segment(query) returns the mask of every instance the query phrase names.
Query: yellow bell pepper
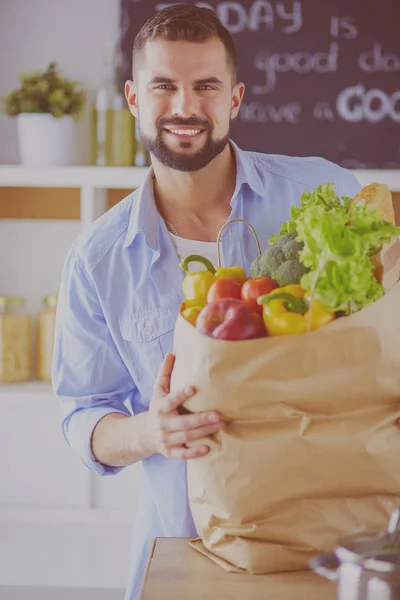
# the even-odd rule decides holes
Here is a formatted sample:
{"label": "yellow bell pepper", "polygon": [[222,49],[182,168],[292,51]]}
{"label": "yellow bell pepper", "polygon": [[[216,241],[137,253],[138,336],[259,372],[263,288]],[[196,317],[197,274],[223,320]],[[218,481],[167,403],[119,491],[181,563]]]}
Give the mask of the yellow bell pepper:
{"label": "yellow bell pepper", "polygon": [[194,307],[184,308],[181,312],[182,317],[194,326],[196,326],[197,318],[199,314],[202,309],[202,307],[196,306],[192,306]]}
{"label": "yellow bell pepper", "polygon": [[263,306],[263,318],[268,335],[273,336],[280,336],[292,334],[298,334],[307,332],[309,327],[312,331],[326,325],[335,319],[335,313],[328,310],[320,301],[316,300],[311,301],[306,295],[306,291],[302,288],[300,284],[293,284],[278,288],[268,294],[258,298],[258,303]]}
{"label": "yellow bell pepper", "polygon": [[[180,266],[187,274],[184,279],[182,285],[186,309],[193,307],[204,307],[207,303],[207,297],[208,291],[212,284],[214,283],[216,270],[209,260],[199,255],[190,255],[180,262]],[[188,272],[188,269],[190,262],[199,262],[205,266],[205,270],[193,272]]]}
{"label": "yellow bell pepper", "polygon": [[[187,274],[182,284],[186,308],[195,307],[203,307],[207,302],[207,294],[209,289],[216,279],[233,279],[242,285],[247,280],[247,276],[243,268],[239,266],[229,267],[221,267],[216,269],[208,259],[199,255],[190,255],[180,262],[180,266]],[[191,262],[198,262],[206,266],[204,271],[188,272],[188,267]]]}
{"label": "yellow bell pepper", "polygon": [[234,266],[232,267],[221,267],[216,269],[215,275],[216,279],[232,279],[236,281],[241,285],[245,282],[248,278],[245,271],[242,267],[238,266]]}

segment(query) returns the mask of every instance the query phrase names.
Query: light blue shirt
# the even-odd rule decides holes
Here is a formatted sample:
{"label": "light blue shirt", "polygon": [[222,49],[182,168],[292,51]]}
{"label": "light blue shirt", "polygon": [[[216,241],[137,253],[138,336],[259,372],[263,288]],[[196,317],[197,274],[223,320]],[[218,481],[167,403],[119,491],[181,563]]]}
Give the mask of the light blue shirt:
{"label": "light blue shirt", "polygon": [[[172,351],[174,326],[182,296],[181,286],[184,274],[178,265],[178,257],[169,233],[155,206],[152,177],[150,173],[141,187],[103,215],[75,241],[66,259],[59,292],[53,368],[53,386],[60,399],[63,418],[62,429],[67,441],[88,467],[101,475],[117,474],[121,469],[104,465],[96,461],[90,447],[91,433],[100,419],[110,413],[137,414],[147,410],[158,368],[167,352]],[[245,152],[233,144],[237,167],[236,187],[231,200],[231,218],[242,218],[251,223],[257,232],[262,249],[267,247],[268,238],[279,231],[282,222],[288,219],[291,205],[298,204],[301,194],[329,181],[334,182],[338,195],[354,196],[361,187],[351,172],[320,158],[301,158]],[[137,599],[152,540],[156,537],[190,537],[196,535],[187,496],[186,462],[154,455],[143,461],[139,503],[132,544],[131,569],[126,598],[132,600]],[[234,223],[225,230],[222,241],[224,265],[242,265],[248,272],[257,250],[251,231],[244,224]]]}

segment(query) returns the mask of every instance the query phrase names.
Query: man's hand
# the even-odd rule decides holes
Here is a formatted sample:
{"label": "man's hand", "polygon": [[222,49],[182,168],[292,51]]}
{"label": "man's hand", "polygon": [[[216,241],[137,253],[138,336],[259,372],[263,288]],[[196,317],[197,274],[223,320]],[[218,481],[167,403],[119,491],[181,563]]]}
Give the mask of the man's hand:
{"label": "man's hand", "polygon": [[153,453],[159,453],[169,458],[175,458],[185,460],[205,455],[209,452],[209,447],[204,445],[193,448],[187,448],[185,444],[205,437],[221,430],[223,425],[218,414],[214,412],[206,412],[188,415],[179,415],[177,408],[196,393],[192,386],[170,394],[170,381],[175,359],[174,354],[167,354],[160,368],[154,387],[146,422],[148,442]]}

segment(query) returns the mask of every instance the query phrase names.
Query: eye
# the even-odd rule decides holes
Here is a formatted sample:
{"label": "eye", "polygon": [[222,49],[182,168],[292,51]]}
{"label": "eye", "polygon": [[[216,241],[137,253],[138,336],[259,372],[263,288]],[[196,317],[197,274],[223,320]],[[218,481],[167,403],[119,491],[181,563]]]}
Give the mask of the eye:
{"label": "eye", "polygon": [[214,86],[206,84],[201,84],[203,85],[199,85],[197,89],[201,90],[202,91],[213,91],[217,89]]}
{"label": "eye", "polygon": [[171,84],[160,84],[154,89],[165,90],[173,90],[174,88],[175,87]]}

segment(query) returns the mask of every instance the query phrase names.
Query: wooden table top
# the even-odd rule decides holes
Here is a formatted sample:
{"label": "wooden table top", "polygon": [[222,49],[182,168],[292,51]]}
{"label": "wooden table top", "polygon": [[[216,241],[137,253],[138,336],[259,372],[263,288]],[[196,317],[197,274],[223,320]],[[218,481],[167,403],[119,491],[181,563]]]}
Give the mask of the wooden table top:
{"label": "wooden table top", "polygon": [[188,545],[188,538],[157,538],[154,543],[140,600],[212,600],[322,600],[336,600],[336,585],[310,572],[296,572],[256,576],[228,573]]}

